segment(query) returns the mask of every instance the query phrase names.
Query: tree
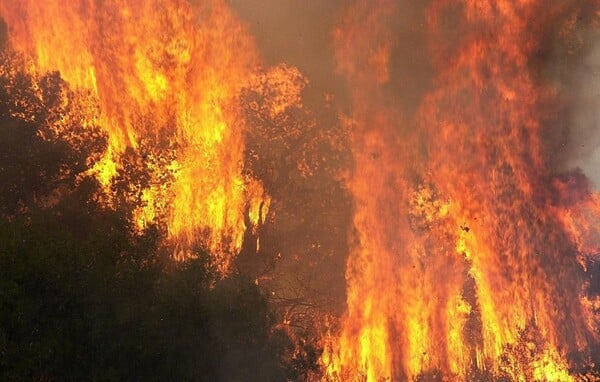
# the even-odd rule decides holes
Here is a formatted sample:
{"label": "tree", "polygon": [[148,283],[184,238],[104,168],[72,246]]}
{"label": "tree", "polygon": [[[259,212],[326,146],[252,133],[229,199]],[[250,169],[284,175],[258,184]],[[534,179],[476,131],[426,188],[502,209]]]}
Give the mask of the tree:
{"label": "tree", "polygon": [[102,154],[106,147],[105,139],[97,129],[82,126],[81,122],[94,107],[91,96],[71,92],[57,73],[38,75],[24,72],[21,60],[6,50],[0,58],[0,379],[9,381],[150,380],[214,381],[283,380],[287,375],[281,357],[291,351],[289,340],[274,328],[274,321],[265,297],[254,283],[237,273],[219,281],[207,254],[199,251],[197,259],[176,263],[170,260],[171,248],[164,244],[161,231],[153,225],[140,233],[131,220],[133,204],[106,205],[101,197],[103,190],[87,170]]}

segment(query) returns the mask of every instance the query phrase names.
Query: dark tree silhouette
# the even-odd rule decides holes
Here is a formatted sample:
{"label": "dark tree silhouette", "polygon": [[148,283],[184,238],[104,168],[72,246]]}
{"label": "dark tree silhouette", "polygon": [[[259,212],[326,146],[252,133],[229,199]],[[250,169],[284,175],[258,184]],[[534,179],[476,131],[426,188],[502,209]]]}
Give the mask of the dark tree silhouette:
{"label": "dark tree silhouette", "polygon": [[94,108],[91,96],[71,92],[57,73],[39,75],[24,73],[21,59],[5,50],[0,57],[0,379],[9,381],[154,380],[209,381],[286,380],[289,371],[281,358],[292,351],[292,344],[284,333],[276,329],[265,297],[254,283],[238,274],[218,280],[209,256],[200,252],[197,259],[179,263],[170,260],[171,249],[162,244],[162,233],[156,226],[139,233],[130,220],[132,205],[123,202],[108,206],[103,202],[101,186],[86,170],[105,152],[106,141],[97,129],[82,126],[81,121]]}

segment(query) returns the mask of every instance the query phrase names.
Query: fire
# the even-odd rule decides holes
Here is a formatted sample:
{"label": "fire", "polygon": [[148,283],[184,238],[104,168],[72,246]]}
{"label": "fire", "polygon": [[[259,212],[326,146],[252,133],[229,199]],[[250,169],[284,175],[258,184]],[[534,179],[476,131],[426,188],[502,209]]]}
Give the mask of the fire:
{"label": "fire", "polygon": [[[169,235],[183,253],[199,240],[214,253],[222,270],[226,270],[233,254],[240,249],[246,224],[244,217],[248,209],[255,215],[267,213],[257,211],[268,206],[260,183],[243,175],[244,123],[237,102],[238,92],[248,84],[259,62],[252,39],[236,16],[223,0],[211,0],[198,4],[184,0],[163,0],[147,2],[128,0],[94,1],[90,0],[64,1],[7,0],[0,2],[0,15],[7,23],[12,47],[34,58],[38,71],[58,71],[72,88],[91,93],[98,101],[101,110],[97,122],[108,135],[109,147],[104,158],[91,170],[108,190],[121,168],[120,157],[129,147],[141,153],[152,175],[150,181],[139,190],[142,207],[133,214],[141,229],[162,215],[166,218]],[[167,190],[164,183],[168,173],[171,179]],[[255,216],[251,221],[256,224],[260,219]]]}
{"label": "fire", "polygon": [[[554,167],[554,142],[559,116],[559,91],[537,69],[549,33],[564,37],[572,34],[580,18],[600,16],[598,0],[429,0],[423,19],[433,80],[415,108],[397,93],[407,92],[397,58],[399,47],[398,21],[407,2],[388,0],[356,0],[339,20],[332,37],[337,72],[347,83],[350,112],[339,119],[349,132],[354,164],[347,186],[354,199],[351,244],[346,267],[347,308],[336,329],[324,336],[323,381],[462,380],[569,381],[592,361],[591,348],[598,345],[600,297],[587,295],[586,270],[600,259],[600,193],[593,192],[585,177],[576,171],[562,174]],[[225,0],[71,0],[0,0],[0,17],[7,22],[10,47],[28,57],[32,73],[56,71],[81,98],[81,125],[101,128],[108,138],[107,151],[89,170],[105,188],[107,203],[114,203],[119,192],[137,203],[131,217],[141,230],[152,224],[164,224],[175,258],[190,257],[198,247],[209,250],[223,275],[247,238],[259,235],[257,227],[266,222],[272,200],[261,183],[244,169],[245,134],[250,127],[240,98],[252,88],[247,107],[263,118],[264,140],[281,141],[281,151],[291,148],[274,130],[290,118],[286,112],[301,109],[307,80],[301,72],[287,63],[264,70],[252,36]],[[308,177],[313,169],[298,159],[297,169]],[[287,132],[302,142],[301,125]],[[337,97],[325,96],[328,109]],[[251,151],[250,156],[258,158],[265,153]],[[286,316],[282,325],[294,326]]]}
{"label": "fire", "polygon": [[[582,184],[570,185],[555,176],[551,167],[552,148],[545,139],[552,131],[556,93],[529,69],[542,45],[545,31],[590,9],[594,2],[496,1],[460,1],[436,0],[427,9],[429,47],[436,75],[434,86],[424,98],[415,119],[401,115],[392,91],[394,33],[391,27],[402,6],[393,1],[359,2],[349,8],[334,34],[338,69],[348,82],[352,98],[351,124],[355,169],[349,186],[355,198],[354,225],[358,236],[347,265],[347,313],[342,319],[339,338],[327,342],[322,360],[326,370],[324,380],[408,380],[439,377],[451,380],[506,378],[510,380],[573,381],[571,354],[582,354],[598,340],[583,293],[585,285],[581,263],[599,250],[598,197]],[[572,23],[565,22],[563,33],[568,33]],[[569,194],[576,200],[566,203]]]}

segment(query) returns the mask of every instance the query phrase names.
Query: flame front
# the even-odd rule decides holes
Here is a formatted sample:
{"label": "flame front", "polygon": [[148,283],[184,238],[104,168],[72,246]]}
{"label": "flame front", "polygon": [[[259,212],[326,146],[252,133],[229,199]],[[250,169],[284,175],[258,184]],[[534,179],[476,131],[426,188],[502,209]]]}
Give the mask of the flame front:
{"label": "flame front", "polygon": [[[240,249],[245,228],[244,212],[263,206],[265,196],[260,183],[243,176],[244,125],[236,99],[239,92],[248,82],[258,62],[253,41],[224,1],[212,0],[197,5],[186,0],[165,0],[146,2],[131,0],[94,1],[90,0],[65,1],[8,0],[0,2],[0,16],[6,20],[13,47],[33,57],[40,72],[57,70],[73,88],[90,92],[99,100],[100,112],[97,122],[108,135],[109,149],[105,157],[94,168],[99,180],[108,187],[120,168],[119,156],[129,148],[139,151],[152,173],[152,179],[139,190],[142,206],[134,215],[141,229],[161,214],[165,215],[169,234],[183,255],[192,244],[200,242],[214,253],[222,270],[226,270],[232,255]],[[165,174],[172,174],[171,184],[165,185]]]}
{"label": "flame front", "polygon": [[[568,381],[592,362],[591,348],[598,345],[600,298],[586,295],[586,267],[600,252],[600,194],[592,192],[582,173],[559,173],[554,156],[559,120],[559,91],[538,67],[549,34],[562,37],[572,34],[578,19],[600,17],[598,0],[429,0],[425,1],[357,0],[345,11],[332,35],[337,72],[346,80],[350,113],[339,118],[349,132],[354,163],[348,187],[354,199],[350,254],[346,263],[347,309],[337,332],[329,335],[321,358],[324,381],[459,380]],[[163,221],[178,258],[188,256],[199,246],[209,250],[223,275],[227,272],[234,255],[240,251],[246,230],[264,223],[271,201],[260,181],[244,173],[246,119],[241,102],[244,91],[253,87],[261,101],[247,107],[260,109],[265,127],[286,122],[289,109],[302,104],[302,93],[307,81],[299,71],[285,64],[263,71],[253,39],[225,0],[0,0],[0,16],[7,22],[10,46],[31,59],[32,73],[56,70],[85,101],[82,125],[100,126],[108,137],[108,149],[90,170],[104,187],[110,203],[118,189],[138,203],[132,217],[140,228]],[[410,54],[399,39],[403,9],[425,2],[423,20],[433,79],[415,108],[400,94],[411,90],[397,54]]]}
{"label": "flame front", "polygon": [[[572,381],[570,356],[577,353],[584,358],[586,349],[597,340],[582,293],[585,286],[581,259],[598,251],[598,196],[584,190],[573,204],[565,204],[559,194],[571,195],[567,185],[553,174],[551,137],[556,107],[556,92],[531,70],[546,32],[598,5],[592,2],[498,1],[435,0],[427,9],[429,51],[437,77],[413,119],[400,114],[402,100],[394,95],[392,53],[397,43],[392,26],[399,17],[403,3],[383,0],[374,2],[358,1],[347,12],[334,34],[338,70],[347,80],[352,96],[352,114],[347,121],[352,131],[355,171],[349,186],[355,198],[354,225],[357,235],[347,266],[347,309],[338,338],[328,342],[322,360],[326,368],[325,380],[365,380],[369,381],[426,379],[473,380],[503,378],[518,381]],[[562,33],[569,33],[567,22]]]}

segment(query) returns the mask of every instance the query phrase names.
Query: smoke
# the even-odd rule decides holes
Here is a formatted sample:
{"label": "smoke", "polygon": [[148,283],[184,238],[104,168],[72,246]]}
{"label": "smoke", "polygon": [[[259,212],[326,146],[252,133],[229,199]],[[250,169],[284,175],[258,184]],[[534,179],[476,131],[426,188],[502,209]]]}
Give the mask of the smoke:
{"label": "smoke", "polygon": [[[71,17],[56,3],[57,15],[48,18],[64,36],[52,40],[58,48],[39,44],[50,52],[63,52],[62,66],[85,61],[106,63],[93,78],[122,124],[128,125],[130,109],[161,116],[156,126],[169,126],[175,104],[184,148],[176,159],[186,165],[174,194],[182,197],[171,223],[182,222],[181,236],[195,236],[198,227],[210,227],[202,213],[221,203],[234,213],[226,226],[235,230],[215,229],[215,249],[224,233],[237,239],[242,232],[246,196],[240,192],[247,170],[259,179],[269,197],[259,207],[271,203],[266,225],[247,232],[237,264],[270,294],[288,323],[299,324],[313,307],[342,315],[345,296],[348,302],[345,327],[346,353],[355,357],[345,366],[367,367],[367,376],[416,375],[439,369],[450,375],[464,375],[475,363],[500,360],[532,321],[549,335],[547,354],[559,371],[564,371],[562,348],[575,350],[574,341],[587,342],[587,332],[570,326],[583,322],[581,308],[574,304],[581,289],[581,268],[572,256],[576,249],[555,219],[565,211],[546,202],[548,177],[578,167],[600,188],[600,33],[588,31],[595,13],[584,7],[569,20],[578,0],[547,6],[542,1],[514,2],[351,0],[233,0],[210,2],[215,7],[195,24],[190,7],[187,18],[154,18],[157,12],[151,7],[120,13],[110,6],[91,29],[99,40],[76,61],[67,47],[85,45],[87,39],[72,33]],[[154,22],[163,33],[150,36],[138,21],[124,16],[137,13]],[[209,159],[222,165],[218,174],[202,164],[211,147],[219,148]],[[223,126],[234,127],[226,144],[209,140],[221,136]],[[127,105],[120,95],[133,91],[142,97]],[[165,13],[176,15],[184,0],[172,3]],[[206,201],[204,195],[221,188],[229,190]],[[132,126],[121,135],[144,135]],[[513,359],[516,367],[539,361]],[[0,22],[0,47],[5,39],[5,27]],[[188,0],[203,10],[204,0]],[[120,44],[127,34],[135,44]],[[223,4],[230,4],[237,13],[233,16]],[[570,194],[568,178],[561,187]],[[188,231],[187,221],[199,219]],[[51,62],[58,54],[45,54]],[[112,43],[118,48],[102,51]],[[200,192],[187,192],[200,185]],[[196,126],[206,126],[201,135]],[[239,15],[246,27],[238,25]]]}
{"label": "smoke", "polygon": [[[331,40],[331,34],[343,13],[353,2],[349,0],[315,1],[299,2],[291,0],[232,0],[231,5],[249,25],[256,40],[265,65],[275,65],[282,62],[297,66],[318,91],[336,94],[339,105],[348,98],[349,90],[343,79],[336,73]],[[554,53],[539,58],[541,62],[536,70],[550,67],[560,73],[554,73],[556,87],[562,90],[566,106],[564,120],[565,135],[561,135],[558,128],[552,131],[557,135],[553,139],[556,150],[558,172],[580,167],[596,188],[600,187],[600,125],[600,37],[598,32],[589,32],[589,19],[595,17],[589,9],[575,21],[577,29],[576,36],[569,46],[554,46],[546,47]],[[422,0],[404,4],[392,26],[396,41],[390,60],[391,79],[388,87],[406,116],[410,116],[418,106],[431,83],[432,71],[427,49],[424,12],[430,1]],[[461,33],[454,19],[450,17],[444,30],[449,42]],[[556,35],[551,44],[560,45],[561,36]]]}
{"label": "smoke", "polygon": [[[282,62],[298,67],[314,87],[320,91],[335,94],[338,105],[345,104],[350,91],[345,81],[336,70],[332,42],[332,32],[339,25],[342,15],[354,1],[348,0],[314,1],[301,2],[290,0],[232,0],[231,5],[248,24],[256,41],[265,65],[275,65]],[[432,72],[426,44],[424,11],[431,0],[419,0],[404,4],[396,19],[390,21],[395,40],[390,63],[391,77],[390,87],[407,114],[414,112],[431,81]]]}
{"label": "smoke", "polygon": [[565,165],[570,168],[580,168],[596,188],[600,188],[600,33],[596,31],[586,36],[588,46],[581,58],[575,65],[569,85],[573,98],[569,116],[569,139],[567,149],[568,157]]}
{"label": "smoke", "polygon": [[[345,304],[345,263],[349,252],[348,237],[352,229],[351,215],[353,207],[346,181],[339,179],[352,168],[350,143],[339,139],[338,131],[349,131],[348,127],[340,126],[345,118],[353,113],[351,98],[356,90],[341,73],[335,56],[334,33],[355,1],[345,0],[299,2],[290,0],[231,0],[230,4],[249,29],[255,41],[265,68],[284,64],[298,69],[308,82],[302,101],[307,118],[300,120],[302,141],[324,139],[311,130],[320,131],[322,135],[336,136],[337,144],[343,146],[339,153],[332,154],[332,150],[320,142],[318,151],[310,152],[309,146],[301,156],[314,156],[323,158],[327,170],[320,176],[318,168],[313,176],[299,180],[294,176],[296,164],[286,166],[286,159],[294,157],[297,147],[292,148],[283,160],[273,160],[274,165],[267,164],[269,158],[281,148],[273,147],[261,153],[261,164],[253,167],[262,169],[271,168],[277,175],[272,182],[268,173],[259,176],[273,198],[272,206],[274,223],[260,234],[262,256],[280,253],[275,264],[275,276],[269,283],[277,298],[298,297],[289,289],[304,289],[311,284],[311,290],[305,292],[311,300],[326,300],[327,310],[340,312]],[[433,75],[426,43],[426,10],[429,0],[420,0],[401,5],[402,10],[386,21],[386,28],[390,28],[390,44],[389,81],[385,87],[382,99],[408,119],[416,113],[424,95],[430,88]],[[247,148],[252,149],[261,126],[255,124],[246,138]],[[284,137],[295,122],[288,121],[288,126],[281,126],[281,133],[273,126],[268,126],[271,135]],[[245,269],[252,268],[259,261],[242,254],[239,262],[246,262]],[[302,288],[298,288],[295,280],[290,281],[290,274],[302,275]],[[318,204],[303,199],[312,198],[311,194],[318,195]],[[367,51],[372,48],[366,40],[363,47]],[[358,69],[367,72],[368,67]]]}
{"label": "smoke", "polygon": [[298,67],[310,80],[324,91],[336,85],[336,79],[332,75],[334,71],[334,65],[331,44],[331,34],[340,13],[350,1],[346,0],[314,1],[301,2],[292,0],[232,0],[231,5],[250,26],[253,35],[258,43],[265,65],[274,65],[284,62]]}
{"label": "smoke", "polygon": [[8,40],[7,26],[5,22],[1,17],[0,20],[0,50],[3,50]]}
{"label": "smoke", "polygon": [[[268,291],[272,301],[296,327],[312,325],[308,321],[322,313],[340,315],[344,311],[345,292],[344,271],[348,246],[346,240],[351,218],[351,201],[341,179],[350,166],[350,154],[345,135],[346,131],[338,119],[339,106],[345,97],[345,83],[335,72],[331,35],[338,17],[348,2],[339,0],[325,2],[317,1],[302,2],[285,0],[249,1],[234,0],[230,3],[251,33],[261,57],[262,72],[255,84],[244,92],[242,99],[249,122],[246,134],[246,167],[261,180],[272,200],[268,221],[258,234],[260,245],[251,245],[252,240],[247,240],[244,250],[238,258],[237,265],[256,279],[263,289]],[[260,111],[269,108],[269,97],[278,97],[279,90],[273,85],[286,79],[294,79],[295,84],[301,84],[301,97],[276,115]]]}

